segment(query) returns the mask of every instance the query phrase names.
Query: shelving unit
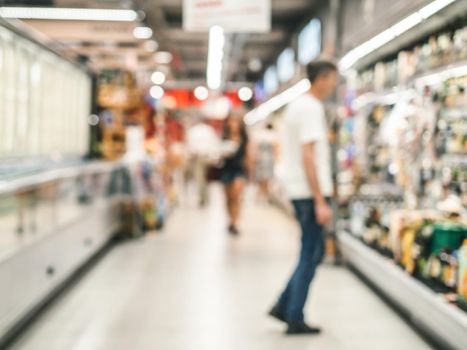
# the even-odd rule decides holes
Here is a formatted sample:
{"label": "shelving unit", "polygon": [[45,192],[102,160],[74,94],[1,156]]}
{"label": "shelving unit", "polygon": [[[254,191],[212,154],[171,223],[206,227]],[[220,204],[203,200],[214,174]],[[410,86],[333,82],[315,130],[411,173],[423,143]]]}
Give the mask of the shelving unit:
{"label": "shelving unit", "polygon": [[[392,54],[400,53],[388,61],[371,61],[360,67],[361,71],[348,77],[345,120],[342,136],[342,176],[339,184],[343,188],[354,186],[355,192],[341,196],[345,208],[343,218],[348,220],[339,236],[342,254],[350,264],[371,282],[385,297],[396,305],[416,325],[438,341],[443,349],[465,349],[467,342],[467,314],[457,305],[448,303],[447,297],[463,299],[463,294],[453,287],[461,284],[462,277],[455,277],[448,282],[448,274],[436,276],[435,270],[428,272],[427,266],[440,257],[440,252],[431,247],[430,235],[421,238],[420,227],[411,216],[421,210],[432,211],[438,215],[430,224],[434,232],[436,224],[442,221],[465,225],[465,178],[467,161],[465,120],[467,111],[465,107],[467,66],[465,51],[442,50],[438,40],[447,34],[430,32],[434,35],[426,42],[410,49],[402,46],[392,48]],[[446,245],[444,255],[450,258],[446,265],[455,269],[462,246],[456,243],[455,247]],[[381,191],[386,181],[400,188],[401,192],[396,205],[391,204],[391,198]],[[450,200],[459,220],[449,217],[438,204]],[[449,297],[436,293],[436,283],[450,291]],[[420,49],[437,47],[432,55],[425,56],[425,64]],[[402,269],[398,264],[427,281],[426,285]],[[398,211],[404,211],[407,221],[403,223],[397,219]],[[414,237],[406,234],[412,224]],[[418,271],[413,271],[413,262],[418,263]],[[448,268],[440,267],[444,273]],[[363,191],[370,184],[369,191]],[[389,260],[385,255],[394,257]]]}
{"label": "shelving unit", "polygon": [[467,314],[455,306],[450,304],[441,296],[434,292],[417,280],[408,275],[391,260],[384,257],[370,248],[347,232],[340,232],[338,235],[340,248],[345,260],[366,278],[387,298],[396,305],[408,318],[411,322],[431,336],[437,341],[442,344],[444,349],[465,349],[467,342]]}

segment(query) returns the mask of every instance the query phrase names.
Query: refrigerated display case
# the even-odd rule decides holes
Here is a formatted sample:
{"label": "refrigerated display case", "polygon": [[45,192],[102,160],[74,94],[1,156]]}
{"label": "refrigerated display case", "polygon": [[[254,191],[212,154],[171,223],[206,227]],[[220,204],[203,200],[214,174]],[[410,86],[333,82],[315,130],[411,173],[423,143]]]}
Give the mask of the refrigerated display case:
{"label": "refrigerated display case", "polygon": [[44,171],[31,175],[12,177],[7,181],[0,181],[0,283],[2,287],[0,295],[0,349],[8,343],[18,329],[36,315],[43,305],[65,286],[76,272],[111,243],[113,237],[124,238],[137,238],[146,231],[162,228],[170,210],[171,203],[164,184],[164,173],[159,165],[146,160],[133,162],[125,161],[96,161]]}
{"label": "refrigerated display case", "polygon": [[12,335],[19,324],[29,317],[79,268],[104,247],[119,228],[120,223],[118,209],[119,197],[123,192],[120,186],[113,191],[109,191],[111,181],[114,175],[123,165],[116,163],[94,163],[53,170],[0,182],[0,283],[2,287],[0,301],[0,349],[7,338]]}
{"label": "refrigerated display case", "polygon": [[412,48],[390,56],[397,58],[375,63],[370,67],[362,70],[348,80],[340,157],[341,173],[338,177],[345,196],[340,200],[349,204],[345,219],[341,220],[340,245],[345,259],[417,325],[447,348],[463,348],[467,342],[467,317],[464,290],[465,281],[464,242],[467,237],[467,108],[467,64],[465,47],[467,47],[466,24],[465,19],[460,27],[443,31]]}
{"label": "refrigerated display case", "polygon": [[88,150],[88,118],[91,106],[91,81],[86,69],[66,60],[6,22],[0,20],[0,135],[0,160],[45,156],[60,152],[62,156],[84,156]]}

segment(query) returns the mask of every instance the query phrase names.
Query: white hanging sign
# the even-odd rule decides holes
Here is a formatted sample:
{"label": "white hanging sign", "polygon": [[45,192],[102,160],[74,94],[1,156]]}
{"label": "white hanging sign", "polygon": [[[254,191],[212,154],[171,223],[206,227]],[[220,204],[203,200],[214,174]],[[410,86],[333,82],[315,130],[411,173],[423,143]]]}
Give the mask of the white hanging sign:
{"label": "white hanging sign", "polygon": [[247,33],[255,32],[260,33],[269,32],[271,29],[271,0],[184,0],[183,5],[183,27],[186,31],[193,32],[206,32],[214,25],[218,25],[224,28],[225,32]]}

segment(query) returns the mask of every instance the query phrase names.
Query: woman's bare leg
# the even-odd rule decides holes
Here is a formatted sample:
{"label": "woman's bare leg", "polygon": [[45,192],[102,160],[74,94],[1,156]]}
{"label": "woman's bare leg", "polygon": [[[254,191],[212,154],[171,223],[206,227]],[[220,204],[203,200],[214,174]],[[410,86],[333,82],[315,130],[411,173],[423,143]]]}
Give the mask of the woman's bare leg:
{"label": "woman's bare leg", "polygon": [[232,225],[232,191],[232,184],[227,184],[224,186],[225,194],[226,206],[227,212],[229,219],[229,225]]}
{"label": "woman's bare leg", "polygon": [[232,198],[231,207],[232,205],[231,218],[231,222],[234,227],[237,227],[239,217],[241,209],[241,204],[242,196],[244,188],[244,180],[241,178],[236,178],[232,184],[231,192]]}

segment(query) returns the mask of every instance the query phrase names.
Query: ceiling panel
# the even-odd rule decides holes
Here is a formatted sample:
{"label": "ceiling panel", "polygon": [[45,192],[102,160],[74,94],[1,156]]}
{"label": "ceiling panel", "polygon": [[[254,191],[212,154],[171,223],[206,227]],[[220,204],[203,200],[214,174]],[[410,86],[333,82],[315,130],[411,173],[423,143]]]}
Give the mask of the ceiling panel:
{"label": "ceiling panel", "polygon": [[[182,0],[54,0],[53,5],[63,7],[114,8],[131,8],[143,11],[145,15],[143,24],[151,27],[160,50],[170,51],[175,59],[171,65],[173,76],[178,80],[194,79],[205,80],[208,49],[209,45],[208,33],[187,33],[182,28]],[[156,66],[151,53],[145,51],[142,40],[138,40],[133,37],[133,28],[140,23],[66,21],[25,21],[51,39],[62,42],[58,47],[70,50],[72,54],[91,57],[95,65],[102,66],[106,63],[124,66],[127,62],[134,69],[155,69]],[[254,58],[260,59],[264,67],[275,61],[279,52],[289,44],[292,36],[304,22],[313,16],[325,0],[272,0],[272,31],[268,33],[254,34],[226,34],[224,78],[230,81],[243,81],[247,78],[256,79],[263,72],[250,72],[248,68],[249,61]],[[139,65],[135,65],[135,57],[139,57]],[[39,4],[40,0],[28,2]]]}
{"label": "ceiling panel", "polygon": [[[245,37],[234,34],[228,35],[227,40],[230,46],[226,60],[228,64],[225,70],[228,76],[226,78],[233,81],[245,79],[245,75],[256,78],[258,74],[248,74],[248,63],[251,58],[258,58],[265,63],[273,62],[282,48],[286,46],[290,40],[292,33],[296,32],[299,26],[312,17],[318,6],[325,1],[311,0],[272,0],[272,32],[261,34],[250,34]],[[181,62],[175,71],[176,76],[180,79],[184,79],[188,77],[196,77],[204,80],[207,57],[208,45],[208,33],[188,33],[182,30],[182,0],[135,0],[136,4],[147,14],[146,18],[149,25],[155,29],[156,37],[162,48],[172,51]]]}

